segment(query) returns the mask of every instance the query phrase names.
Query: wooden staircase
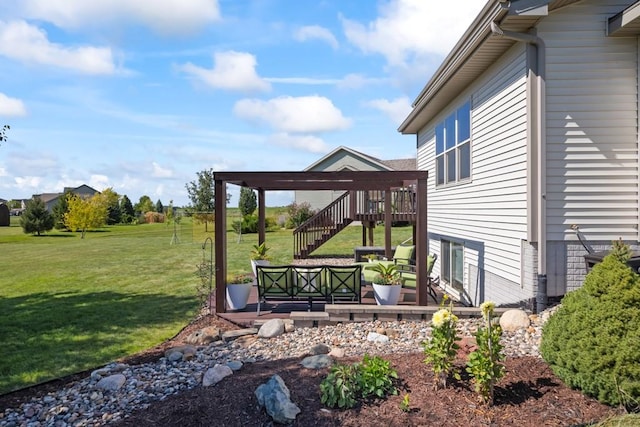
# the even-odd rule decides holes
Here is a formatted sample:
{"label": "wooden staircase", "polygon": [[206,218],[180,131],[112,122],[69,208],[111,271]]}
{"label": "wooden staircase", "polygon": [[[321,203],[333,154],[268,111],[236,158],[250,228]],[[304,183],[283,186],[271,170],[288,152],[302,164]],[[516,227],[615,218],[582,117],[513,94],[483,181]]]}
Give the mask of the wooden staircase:
{"label": "wooden staircase", "polygon": [[314,251],[354,221],[355,211],[354,204],[349,201],[354,197],[349,197],[354,193],[346,192],[293,231],[294,240],[294,259],[302,259],[306,258]]}
{"label": "wooden staircase", "polygon": [[373,228],[377,222],[385,221],[384,203],[385,193],[391,197],[391,221],[401,221],[415,224],[416,219],[415,200],[415,192],[406,188],[397,188],[387,191],[352,191],[346,192],[293,231],[294,241],[294,259],[305,259],[314,251],[354,221],[360,221],[368,227]]}

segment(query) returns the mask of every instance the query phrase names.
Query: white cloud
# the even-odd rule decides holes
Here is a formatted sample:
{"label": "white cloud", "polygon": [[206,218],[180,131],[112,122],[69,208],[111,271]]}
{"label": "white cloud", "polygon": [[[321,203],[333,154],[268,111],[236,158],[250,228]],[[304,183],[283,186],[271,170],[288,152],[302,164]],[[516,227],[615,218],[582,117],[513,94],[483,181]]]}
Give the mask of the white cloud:
{"label": "white cloud", "polygon": [[246,92],[259,91],[266,91],[270,90],[270,84],[263,79],[259,77],[255,70],[257,63],[255,56],[248,53],[232,51],[220,52],[214,54],[214,65],[213,69],[206,69],[190,63],[178,67],[184,72],[196,78],[211,87],[219,89],[242,91]]}
{"label": "white cloud", "polygon": [[77,71],[86,74],[114,74],[116,70],[111,49],[98,47],[84,46],[70,48],[49,41],[46,32],[24,21],[0,22],[0,54],[18,61],[53,66]]}
{"label": "white cloud", "polygon": [[158,163],[154,162],[152,162],[152,171],[151,176],[154,178],[170,178],[174,176],[173,170],[166,168],[161,167]]}
{"label": "white cloud", "polygon": [[349,89],[359,89],[365,86],[376,84],[388,83],[389,79],[383,78],[372,78],[366,77],[360,74],[351,73],[345,76],[338,84],[338,88]]}
{"label": "white cloud", "polygon": [[256,99],[246,99],[236,102],[233,111],[237,116],[250,121],[267,124],[277,131],[296,133],[310,133],[332,131],[345,129],[350,126],[351,121],[343,116],[341,111],[327,98],[315,95],[300,97],[279,97],[264,101]]}
{"label": "white cloud", "polygon": [[272,135],[268,138],[268,142],[281,147],[290,148],[307,151],[314,153],[325,153],[329,150],[327,144],[320,138],[310,135],[291,135],[287,133],[279,133]]}
{"label": "white cloud", "polygon": [[365,25],[343,17],[342,22],[345,35],[350,42],[367,54],[380,54],[385,57],[389,65],[403,67],[414,60],[434,55],[443,56],[447,54],[461,36],[485,3],[478,0],[457,0],[454,5],[450,2],[415,0],[391,0],[384,3],[379,10],[379,17]]}
{"label": "white cloud", "polygon": [[23,102],[19,99],[10,97],[0,92],[0,116],[7,116],[11,117],[24,116],[26,115],[26,109]]}
{"label": "white cloud", "polygon": [[28,196],[24,196],[25,198],[31,196],[35,192],[39,192],[38,189],[42,181],[42,177],[32,176],[25,176],[23,177],[15,177],[14,180],[16,184],[15,187],[21,191],[28,194]]}
{"label": "white cloud", "polygon": [[311,26],[305,26],[300,28],[294,32],[294,39],[298,41],[303,42],[310,40],[320,40],[325,42],[329,44],[333,49],[337,49],[339,45],[337,40],[333,34],[327,29],[323,27],[316,25]]}
{"label": "white cloud", "polygon": [[381,111],[387,115],[392,121],[398,125],[401,124],[411,111],[412,109],[410,101],[408,97],[401,97],[390,101],[386,99],[379,99],[368,101],[366,105]]}
{"label": "white cloud", "polygon": [[21,0],[22,13],[32,19],[50,22],[61,28],[74,29],[104,27],[129,22],[142,24],[160,33],[167,34],[180,34],[191,33],[209,24],[220,20],[220,12],[217,0],[159,0],[147,1],[111,0]]}

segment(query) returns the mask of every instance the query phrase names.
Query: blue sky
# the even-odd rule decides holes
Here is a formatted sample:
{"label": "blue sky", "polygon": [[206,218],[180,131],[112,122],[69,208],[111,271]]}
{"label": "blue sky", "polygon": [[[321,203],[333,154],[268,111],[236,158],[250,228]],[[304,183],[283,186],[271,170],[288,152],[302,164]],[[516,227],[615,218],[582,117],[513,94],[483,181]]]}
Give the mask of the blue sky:
{"label": "blue sky", "polygon": [[[481,0],[456,0],[454,9],[451,2],[427,0],[157,0],[151,1],[105,0],[0,0],[0,125],[9,124],[8,141],[0,146],[0,199],[29,198],[32,194],[61,191],[63,187],[87,184],[99,190],[111,187],[136,203],[142,194],[166,204],[187,205],[186,183],[195,179],[197,171],[212,168],[216,171],[301,171],[341,144],[382,159],[415,157],[415,136],[401,136],[396,129],[409,112],[413,100],[485,3]],[[267,193],[267,205],[286,205],[292,201],[292,193]],[[237,196],[229,204],[237,206]]]}

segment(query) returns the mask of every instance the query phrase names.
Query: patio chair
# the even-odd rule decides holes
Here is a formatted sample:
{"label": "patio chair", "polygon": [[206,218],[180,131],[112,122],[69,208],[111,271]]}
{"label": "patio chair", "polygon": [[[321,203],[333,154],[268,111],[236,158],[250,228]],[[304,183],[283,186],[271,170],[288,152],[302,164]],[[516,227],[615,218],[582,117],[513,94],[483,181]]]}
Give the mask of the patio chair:
{"label": "patio chair", "polygon": [[266,302],[267,299],[285,300],[290,299],[292,285],[291,268],[284,266],[257,266],[257,285],[258,291],[257,316],[260,315],[261,302]]}
{"label": "patio chair", "polygon": [[292,268],[293,273],[292,294],[301,299],[304,298],[308,298],[308,311],[313,311],[313,299],[315,299],[326,297],[325,290],[324,267],[296,266]]}
{"label": "patio chair", "polygon": [[392,264],[399,265],[405,265],[410,266],[415,264],[415,245],[400,244],[396,246],[392,260],[387,260],[386,258],[382,258],[365,263],[358,263],[362,266],[363,274],[363,278],[365,282],[371,283],[377,274],[373,269],[377,264],[381,264],[388,266]]}
{"label": "patio chair", "polygon": [[331,297],[332,304],[337,299],[344,299],[348,298],[352,301],[356,300],[361,303],[361,265],[352,265],[348,266],[326,266],[326,284],[328,287],[328,293]]}
{"label": "patio chair", "polygon": [[[435,278],[431,276],[435,262],[437,258],[437,254],[432,254],[427,256],[427,291],[436,303],[438,302],[437,295],[435,288],[439,283],[439,276]],[[402,285],[407,288],[411,288],[415,289],[416,285],[416,279],[417,279],[415,267],[414,265],[398,265],[398,272],[400,273]]]}

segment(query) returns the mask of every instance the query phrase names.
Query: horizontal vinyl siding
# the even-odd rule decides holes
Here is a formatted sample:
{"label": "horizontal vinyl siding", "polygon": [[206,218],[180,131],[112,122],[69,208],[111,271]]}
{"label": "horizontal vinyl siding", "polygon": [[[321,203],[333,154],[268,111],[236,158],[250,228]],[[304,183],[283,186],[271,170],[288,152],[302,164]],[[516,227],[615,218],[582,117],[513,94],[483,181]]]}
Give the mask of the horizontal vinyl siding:
{"label": "horizontal vinyl siding", "polygon": [[[418,168],[429,170],[428,201],[428,225],[431,236],[450,237],[465,243],[465,280],[471,292],[476,292],[475,283],[467,283],[477,275],[470,273],[469,265],[477,266],[494,275],[518,284],[521,282],[521,241],[526,238],[527,225],[526,172],[527,161],[526,144],[526,60],[523,46],[517,46],[482,77],[469,93],[455,101],[435,120],[418,133]],[[470,96],[472,103],[472,149],[471,182],[435,188],[435,144],[434,127]],[[431,247],[430,251],[439,252],[440,248]]]}
{"label": "horizontal vinyl siding", "polygon": [[547,81],[546,90],[547,118],[547,239],[551,241],[576,240],[575,234],[569,227],[576,223],[590,241],[637,240],[638,220],[637,85],[637,38],[612,38],[604,36],[606,19],[630,5],[631,1],[607,1],[586,0],[563,9],[543,20],[538,27],[538,34],[546,43]]}

